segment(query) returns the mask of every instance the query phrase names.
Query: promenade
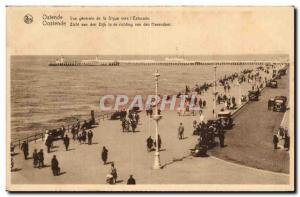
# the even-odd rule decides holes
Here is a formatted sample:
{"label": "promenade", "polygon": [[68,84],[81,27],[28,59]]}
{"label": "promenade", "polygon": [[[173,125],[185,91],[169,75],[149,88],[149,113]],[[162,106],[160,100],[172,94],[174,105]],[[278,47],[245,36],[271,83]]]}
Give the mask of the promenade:
{"label": "promenade", "polygon": [[[46,153],[46,147],[43,141],[39,141],[29,144],[30,157],[34,149],[44,149],[46,167],[39,169],[33,168],[32,160],[24,160],[22,152],[18,149],[16,150],[17,154],[13,156],[15,165],[14,170],[11,174],[11,183],[17,184],[105,184],[105,177],[110,171],[110,165],[103,165],[101,158],[101,150],[104,145],[108,150],[108,161],[114,163],[118,173],[118,184],[126,184],[129,175],[132,174],[136,180],[138,184],[289,184],[289,174],[278,173],[267,171],[236,164],[226,161],[228,159],[222,157],[222,151],[226,151],[231,149],[231,142],[235,140],[238,132],[228,131],[226,134],[225,144],[228,146],[221,151],[217,148],[211,152],[209,150],[209,157],[203,158],[195,158],[190,155],[190,149],[194,147],[197,141],[197,136],[192,135],[193,130],[192,123],[195,120],[199,121],[199,116],[179,116],[176,111],[171,111],[167,112],[162,112],[163,117],[159,124],[159,130],[162,140],[162,149],[160,153],[161,161],[163,168],[159,170],[153,170],[154,152],[147,152],[146,144],[146,140],[150,135],[154,139],[155,125],[153,120],[146,116],[145,112],[140,113],[141,120],[136,133],[123,133],[121,127],[121,122],[118,120],[108,120],[102,121],[98,127],[92,130],[94,131],[93,145],[80,144],[76,141],[71,140],[70,146],[70,150],[66,152],[62,141],[57,141],[54,143],[55,147],[50,154]],[[212,95],[213,87],[201,97],[207,101],[207,106],[204,110],[204,114],[207,119],[212,118]],[[52,175],[50,164],[53,155],[56,155],[59,162],[62,174],[56,177]],[[177,129],[181,121],[185,128],[184,139],[179,141]],[[238,88],[232,84],[230,95],[238,98]],[[245,83],[242,88],[245,95],[251,87],[251,84]],[[256,111],[246,105],[242,110],[247,111]],[[237,123],[235,127],[239,128],[239,117],[241,114],[237,116]],[[224,105],[222,104],[217,106],[218,112]],[[223,88],[218,86],[218,91],[223,93]],[[272,139],[267,139],[270,143],[272,148]],[[247,126],[254,123],[246,122]],[[240,155],[241,158],[246,155]],[[266,91],[261,94],[264,95]],[[214,157],[215,154],[218,158]]]}

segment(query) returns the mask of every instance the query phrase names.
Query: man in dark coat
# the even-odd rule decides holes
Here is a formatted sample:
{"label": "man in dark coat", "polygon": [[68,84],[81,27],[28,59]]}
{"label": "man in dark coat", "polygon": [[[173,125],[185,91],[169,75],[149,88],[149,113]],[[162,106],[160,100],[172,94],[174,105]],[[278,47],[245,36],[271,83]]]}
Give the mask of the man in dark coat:
{"label": "man in dark coat", "polygon": [[90,129],[87,135],[88,137],[88,144],[91,145],[92,143],[93,133]]}
{"label": "man in dark coat", "polygon": [[39,159],[38,156],[37,149],[34,149],[33,156],[32,154],[33,163],[33,167],[36,168],[38,164]]}
{"label": "man in dark coat", "polygon": [[64,146],[65,144],[66,151],[68,151],[69,143],[70,140],[69,139],[68,135],[66,135],[63,140],[64,142]]}
{"label": "man in dark coat", "polygon": [[21,146],[21,150],[23,151],[25,160],[27,160],[27,158],[29,154],[29,147],[27,142],[25,141],[24,140]]}
{"label": "man in dark coat", "polygon": [[86,139],[87,133],[85,130],[83,130],[82,135],[82,137],[81,137],[84,144],[86,143]]}
{"label": "man in dark coat", "polygon": [[44,166],[44,156],[43,149],[40,149],[39,153],[38,154],[38,168],[40,168]]}
{"label": "man in dark coat", "polygon": [[136,183],[135,178],[134,180],[133,175],[130,175],[129,179],[127,181],[127,185],[135,185]]}
{"label": "man in dark coat", "polygon": [[101,156],[102,160],[104,163],[104,165],[106,165],[108,156],[108,151],[104,145],[102,151]]}
{"label": "man in dark coat", "polygon": [[[162,142],[160,135],[158,133],[158,150],[162,149],[161,148]],[[155,140],[154,145],[156,148],[156,142]]]}
{"label": "man in dark coat", "polygon": [[181,122],[180,125],[178,129],[178,136],[180,140],[183,139],[184,129],[183,125],[182,124]]}
{"label": "man in dark coat", "polygon": [[274,133],[273,140],[274,148],[275,150],[279,147],[277,147],[279,140],[277,135],[275,134]]}
{"label": "man in dark coat", "polygon": [[225,147],[224,143],[225,137],[224,130],[222,129],[219,130],[219,135],[220,147],[223,148]]}
{"label": "man in dark coat", "polygon": [[53,157],[51,161],[51,167],[53,174],[53,176],[59,176],[60,172],[59,163],[56,157],[56,155],[53,155]]}
{"label": "man in dark coat", "polygon": [[48,137],[47,137],[45,145],[47,146],[47,152],[50,153],[50,151],[53,141],[52,135],[48,135]]}
{"label": "man in dark coat", "polygon": [[289,151],[290,143],[290,136],[286,135],[284,139],[284,148],[287,150],[285,151]]}

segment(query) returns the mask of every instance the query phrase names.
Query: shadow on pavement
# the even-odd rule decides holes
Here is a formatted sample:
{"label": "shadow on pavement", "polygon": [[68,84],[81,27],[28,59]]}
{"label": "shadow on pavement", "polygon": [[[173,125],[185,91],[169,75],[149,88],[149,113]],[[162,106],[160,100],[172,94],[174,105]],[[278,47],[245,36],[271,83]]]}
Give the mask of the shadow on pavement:
{"label": "shadow on pavement", "polygon": [[187,158],[191,156],[190,154],[185,156],[184,156],[180,158],[173,158],[173,160],[167,163],[165,163],[164,166],[163,164],[161,168],[165,168],[167,166],[179,161],[182,161]]}
{"label": "shadow on pavement", "polygon": [[21,168],[15,168],[10,170],[12,171],[10,172],[15,172],[20,171],[23,169]]}

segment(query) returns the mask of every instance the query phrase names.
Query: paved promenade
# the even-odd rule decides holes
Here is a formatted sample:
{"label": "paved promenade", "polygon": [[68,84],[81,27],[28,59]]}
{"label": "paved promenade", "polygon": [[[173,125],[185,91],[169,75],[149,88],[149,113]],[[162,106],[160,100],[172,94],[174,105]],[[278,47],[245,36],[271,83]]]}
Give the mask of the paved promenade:
{"label": "paved promenade", "polygon": [[[155,129],[154,121],[149,119],[143,111],[140,115],[141,120],[136,133],[123,133],[121,130],[121,122],[118,120],[106,120],[93,130],[94,136],[92,145],[80,144],[76,141],[71,140],[70,151],[65,151],[62,141],[55,142],[55,147],[50,154],[46,153],[46,148],[41,140],[36,143],[30,143],[29,148],[30,156],[35,148],[39,149],[43,148],[45,152],[45,161],[46,167],[42,169],[33,169],[32,159],[25,161],[21,152],[17,149],[18,154],[14,156],[15,169],[12,173],[12,183],[19,184],[51,184],[55,183],[68,184],[104,184],[106,175],[110,172],[110,165],[103,165],[101,158],[101,151],[103,146],[106,146],[108,150],[108,162],[114,162],[118,172],[119,181],[118,184],[125,184],[130,174],[132,173],[138,184],[245,184],[288,184],[289,180],[289,175],[260,170],[228,162],[211,156],[206,158],[196,158],[189,156],[191,147],[193,149],[197,141],[197,136],[192,135],[193,130],[192,125],[193,120],[198,120],[199,116],[178,116],[177,112],[162,112],[163,118],[159,123],[159,129],[162,140],[161,163],[163,167],[161,170],[153,170],[152,168],[154,157],[154,152],[147,152],[146,147],[146,140],[150,135],[154,138]],[[55,178],[52,174],[50,165],[51,159],[54,154],[57,156],[63,174]],[[180,122],[182,122],[185,128],[185,140],[178,140],[177,131]],[[208,102],[204,114],[208,120],[212,116],[212,107],[213,103]],[[213,96],[212,91],[212,87],[208,92],[201,96],[207,100],[211,101]],[[238,93],[237,88],[232,85],[231,96],[238,98]],[[244,95],[251,86],[251,85],[247,83],[243,85]],[[219,86],[218,91],[222,92],[223,88]],[[228,134],[225,142],[231,138]],[[223,106],[218,104],[218,111]]]}

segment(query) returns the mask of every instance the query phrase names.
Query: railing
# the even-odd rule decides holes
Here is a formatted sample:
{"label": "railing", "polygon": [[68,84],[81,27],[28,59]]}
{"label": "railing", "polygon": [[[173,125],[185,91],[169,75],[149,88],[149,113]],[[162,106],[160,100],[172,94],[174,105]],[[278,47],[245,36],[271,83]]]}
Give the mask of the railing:
{"label": "railing", "polygon": [[[45,132],[38,132],[32,135],[26,137],[14,140],[11,142],[11,146],[18,147],[20,148],[24,140],[25,141],[28,143],[29,143],[34,141],[35,143],[40,139],[44,140],[44,138]],[[99,123],[104,120],[109,118],[114,112],[110,112],[108,113],[102,114],[95,117],[95,121]],[[66,128],[66,132],[70,132],[74,123],[72,124],[70,124],[65,127]],[[84,121],[79,121],[81,122],[85,121],[83,120]],[[60,128],[56,129],[57,130]]]}

